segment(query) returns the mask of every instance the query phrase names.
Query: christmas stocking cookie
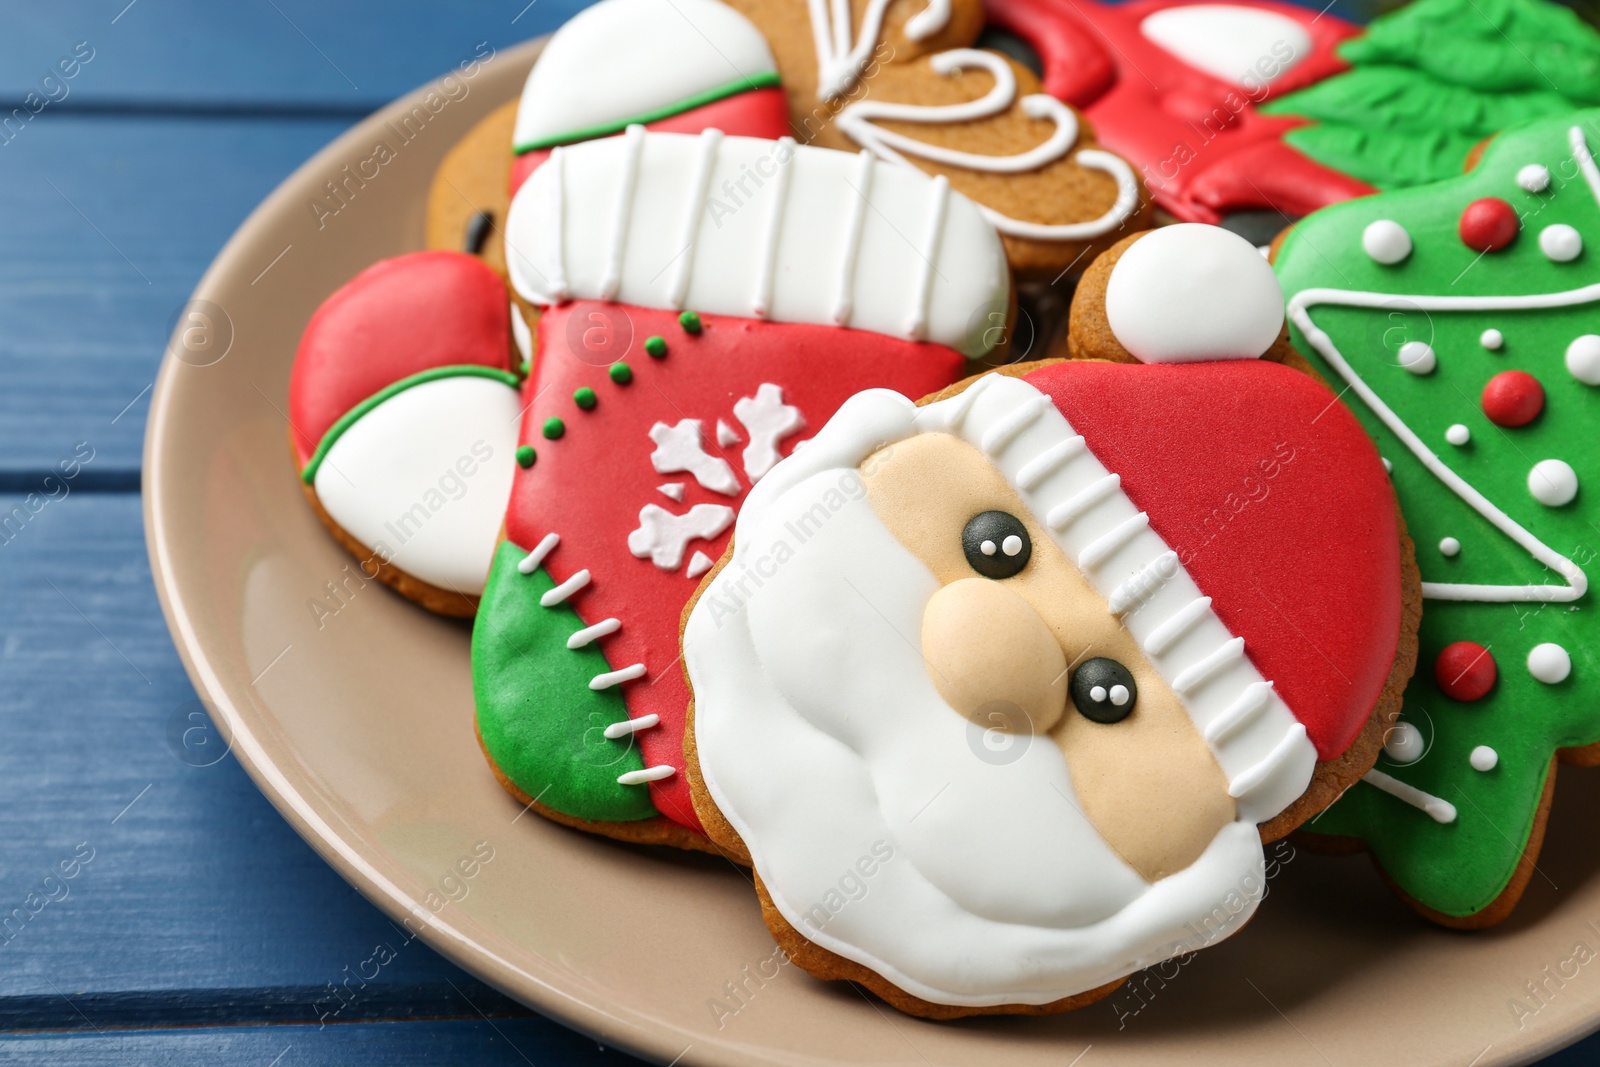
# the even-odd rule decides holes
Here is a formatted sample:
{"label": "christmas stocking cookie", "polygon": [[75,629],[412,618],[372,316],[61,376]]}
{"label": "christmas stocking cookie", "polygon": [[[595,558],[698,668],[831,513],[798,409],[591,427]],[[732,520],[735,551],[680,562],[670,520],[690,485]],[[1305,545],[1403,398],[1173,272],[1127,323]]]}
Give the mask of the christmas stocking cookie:
{"label": "christmas stocking cookie", "polygon": [[471,616],[481,594],[510,487],[520,410],[505,286],[496,274],[477,259],[461,253],[429,251],[386,259],[362,272],[328,298],[309,320],[296,354],[290,382],[289,413],[291,443],[308,499],[341,544],[356,556],[362,569],[435,612]]}
{"label": "christmas stocking cookie", "polygon": [[1417,540],[1427,606],[1421,632],[1421,665],[1376,770],[1308,828],[1338,844],[1365,846],[1403,897],[1424,915],[1450,926],[1486,926],[1508,915],[1534,871],[1558,762],[1594,763],[1600,738],[1600,667],[1587,573],[1593,561],[1593,489],[1600,465],[1587,445],[1600,416],[1600,275],[1593,243],[1600,240],[1600,173],[1592,153],[1600,141],[1600,111],[1588,110],[1537,122],[1493,138],[1470,173],[1431,185],[1341,204],[1302,221],[1284,237],[1276,257],[1296,346],[1347,397],[1384,456]]}
{"label": "christmas stocking cookie", "polygon": [[621,135],[557,148],[518,191],[507,225],[511,277],[520,297],[541,310],[511,502],[472,639],[477,725],[486,754],[508,790],[552,819],[621,838],[706,847],[682,771],[686,697],[678,648],[681,609],[722,548],[746,494],[857,391],[877,386],[915,397],[956,380],[1002,336],[1011,290],[1001,241],[977,207],[940,180],[875,158],[709,132],[696,137],[634,128]]}
{"label": "christmas stocking cookie", "polygon": [[[713,841],[753,863],[766,921],[789,958],[819,977],[858,980],[904,1011],[939,1018],[990,1012],[1046,1013],[1078,1007],[1104,996],[1128,973],[1227,937],[1248,920],[1264,892],[1263,842],[1286,833],[1361,774],[1410,670],[1415,617],[1395,499],[1371,440],[1318,378],[1260,356],[1277,339],[1283,308],[1269,269],[1254,248],[1221,230],[1197,226],[1232,241],[1258,268],[1254,276],[1227,255],[1208,262],[1206,242],[1155,250],[1157,291],[1112,308],[1119,332],[1150,362],[1046,361],[980,377],[916,405],[888,391],[863,392],[754,487],[736,522],[734,544],[692,603],[681,642],[693,698],[687,751],[693,800]],[[1176,352],[1161,317],[1189,315],[1185,272],[1235,269],[1237,299],[1185,320],[1187,348]]]}

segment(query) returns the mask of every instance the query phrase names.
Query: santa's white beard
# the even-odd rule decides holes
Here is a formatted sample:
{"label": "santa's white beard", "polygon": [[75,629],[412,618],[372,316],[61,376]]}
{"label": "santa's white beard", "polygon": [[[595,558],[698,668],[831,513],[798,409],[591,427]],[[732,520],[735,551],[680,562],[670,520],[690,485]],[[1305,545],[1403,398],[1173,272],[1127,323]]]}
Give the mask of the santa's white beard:
{"label": "santa's white beard", "polygon": [[1017,737],[999,754],[984,745],[983,732],[947,705],[933,686],[919,648],[923,609],[939,585],[929,570],[889,534],[861,492],[853,467],[836,465],[839,445],[826,432],[780,475],[785,485],[759,485],[738,522],[735,559],[696,607],[686,630],[685,654],[696,699],[695,734],[702,774],[712,798],[743,839],[779,912],[810,940],[874,970],[916,997],[947,1004],[1044,1003],[1083,991],[1230,933],[1251,915],[1264,887],[1262,851],[1254,825],[1231,822],[1190,867],[1151,886],[1117,856],[1081,811],[1063,755],[1050,737]]}

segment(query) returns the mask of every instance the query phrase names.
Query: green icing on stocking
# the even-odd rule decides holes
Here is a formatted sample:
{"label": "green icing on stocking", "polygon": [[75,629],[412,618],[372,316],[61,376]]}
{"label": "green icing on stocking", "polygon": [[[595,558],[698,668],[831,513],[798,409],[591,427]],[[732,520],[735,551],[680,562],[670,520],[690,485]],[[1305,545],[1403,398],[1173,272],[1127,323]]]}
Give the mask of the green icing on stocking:
{"label": "green icing on stocking", "polygon": [[[1474,172],[1435,185],[1355,200],[1317,212],[1292,229],[1275,263],[1289,303],[1292,341],[1343,394],[1387,460],[1417,551],[1426,594],[1418,671],[1406,692],[1401,722],[1417,729],[1423,754],[1407,763],[1382,755],[1376,771],[1446,803],[1439,821],[1416,803],[1363,781],[1306,829],[1360,839],[1406,893],[1430,908],[1460,918],[1484,909],[1506,888],[1529,837],[1554,751],[1600,741],[1600,630],[1586,586],[1600,541],[1594,508],[1600,497],[1600,386],[1587,384],[1569,369],[1565,354],[1575,338],[1600,333],[1600,178],[1589,151],[1600,146],[1600,110],[1536,122],[1497,137]],[[1447,696],[1433,676],[1437,654],[1456,640],[1485,645],[1498,665],[1498,683],[1484,698],[1467,703]],[[1544,388],[1544,411],[1522,428],[1497,427],[1485,414],[1480,398],[1488,379],[1507,369],[1531,373]],[[1508,249],[1481,254],[1464,245],[1457,230],[1464,207],[1487,196],[1507,201],[1521,218],[1520,231]],[[1580,488],[1570,504],[1541,504],[1529,488],[1532,465],[1552,457],[1572,465]],[[1558,644],[1572,656],[1571,674],[1555,685],[1537,680],[1527,667],[1529,651],[1543,643]],[[1363,234],[1380,221],[1393,239],[1395,223],[1409,235],[1410,253],[1389,266],[1363,251]],[[1541,232],[1558,225],[1574,227],[1587,246],[1575,258],[1560,262],[1541,251]],[[1402,366],[1401,347],[1421,343],[1433,350],[1437,369],[1418,375]],[[1484,512],[1499,510],[1499,526]]]}
{"label": "green icing on stocking", "polygon": [[1498,131],[1600,101],[1600,35],[1571,10],[1543,0],[1420,0],[1373,22],[1364,34],[1342,43],[1338,52],[1355,68],[1264,105],[1264,113],[1302,117],[1314,124],[1286,133],[1286,141],[1313,158],[1383,189],[1404,188],[1458,176],[1472,146]]}
{"label": "green icing on stocking", "polygon": [[510,542],[499,544],[472,633],[472,666],[478,727],[491,759],[518,788],[544,805],[571,816],[594,821],[631,821],[657,816],[646,785],[619,785],[618,776],[644,767],[631,733],[616,741],[603,736],[606,727],[629,718],[618,689],[590,690],[589,680],[612,669],[595,644],[569,651],[566,640],[585,625],[567,603],[544,608],[539,598],[555,585],[542,567],[525,576],[517,567],[527,553]]}

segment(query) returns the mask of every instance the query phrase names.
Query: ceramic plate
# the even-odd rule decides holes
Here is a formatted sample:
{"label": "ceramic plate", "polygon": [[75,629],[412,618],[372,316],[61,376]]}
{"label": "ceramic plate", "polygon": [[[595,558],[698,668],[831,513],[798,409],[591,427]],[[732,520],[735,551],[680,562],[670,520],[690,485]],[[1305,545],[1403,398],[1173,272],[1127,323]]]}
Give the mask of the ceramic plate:
{"label": "ceramic plate", "polygon": [[775,956],[746,873],[711,858],[629,848],[526,817],[489,774],[474,738],[467,625],[432,617],[376,584],[349,585],[335,614],[311,610],[354,569],[304,503],[286,439],[287,380],[299,333],[319,301],[375,259],[422,247],[425,192],[443,153],[487,111],[517,95],[536,46],[499,54],[333,216],[311,208],[344,166],[362,162],[421,91],[360,123],[292,175],[242,226],[203,278],[166,359],[155,393],[144,462],[147,536],[158,592],[187,670],[254,781],[322,856],[372,901],[455,962],[525,1003],[612,1044],[667,1063],[869,1063],[1160,1064],[1397,1063],[1483,1065],[1527,1062],[1600,1026],[1600,963],[1573,962],[1577,943],[1600,951],[1600,851],[1589,828],[1600,805],[1600,772],[1563,771],[1544,861],[1516,917],[1492,933],[1465,936],[1428,927],[1390,897],[1364,858],[1320,858],[1280,845],[1268,900],[1250,927],[1222,946],[1146,974],[1094,1008],[1049,1019],[985,1019],[938,1025],[901,1016],[846,984],[817,982]]}

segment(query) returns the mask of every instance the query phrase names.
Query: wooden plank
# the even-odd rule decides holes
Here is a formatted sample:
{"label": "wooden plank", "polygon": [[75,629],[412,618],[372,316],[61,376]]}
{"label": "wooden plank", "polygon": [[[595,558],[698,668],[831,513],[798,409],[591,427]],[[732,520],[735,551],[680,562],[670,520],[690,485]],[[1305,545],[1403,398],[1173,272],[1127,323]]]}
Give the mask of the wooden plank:
{"label": "wooden plank", "polygon": [[[500,49],[552,31],[589,0],[453,0],[364,0],[334,4],[310,0],[259,0],[222,4],[201,0],[61,0],[49,4],[19,5],[7,12],[6,32],[0,35],[0,96],[6,115],[32,91],[41,99],[59,98],[40,113],[109,107],[193,111],[235,111],[240,108],[333,111],[352,117],[364,114],[488,49]],[[70,62],[80,41],[88,64]],[[70,81],[59,78],[63,69],[76,71]]]}
{"label": "wooden plank", "polygon": [[288,826],[220,747],[177,660],[151,587],[137,495],[69,493],[18,514],[16,496],[0,502],[0,716],[7,740],[0,748],[0,810],[7,812],[0,842],[0,1030],[245,1023],[525,1012],[405,935],[336,875]]}
{"label": "wooden plank", "polygon": [[361,1067],[405,1063],[484,1067],[495,1065],[555,1064],[606,1067],[628,1067],[642,1062],[616,1050],[603,1049],[590,1040],[543,1019],[487,1020],[476,1017],[472,1019],[328,1026],[251,1026],[181,1030],[113,1031],[67,1035],[43,1035],[0,1039],[0,1064],[70,1063],[77,1067],[127,1067],[131,1064],[209,1067],[218,1064],[252,1064],[258,1067]]}
{"label": "wooden plank", "polygon": [[282,178],[347,126],[345,119],[264,120],[85,117],[37,124],[0,151],[0,199],[7,203],[6,236],[0,244],[0,375],[0,488],[6,489],[5,472],[45,470],[83,441],[93,448],[92,478],[138,471],[148,394],[173,320],[209,262],[236,227]]}

